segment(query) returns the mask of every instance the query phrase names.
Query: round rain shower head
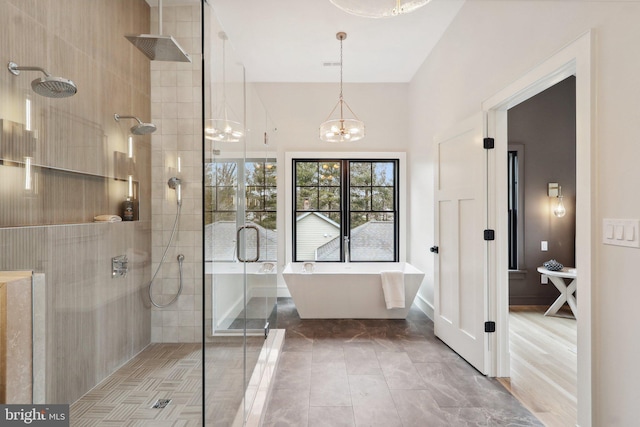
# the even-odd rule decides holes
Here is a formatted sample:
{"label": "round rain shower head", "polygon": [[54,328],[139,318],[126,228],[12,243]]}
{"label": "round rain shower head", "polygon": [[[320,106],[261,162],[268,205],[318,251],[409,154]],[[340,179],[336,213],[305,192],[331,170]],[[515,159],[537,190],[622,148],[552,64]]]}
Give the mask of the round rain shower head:
{"label": "round rain shower head", "polygon": [[77,92],[77,87],[73,81],[60,77],[52,76],[46,71],[40,67],[28,66],[19,66],[13,62],[9,62],[7,68],[12,74],[17,76],[20,75],[20,71],[40,71],[46,76],[33,80],[31,84],[33,90],[40,95],[51,98],[63,98],[75,95]]}
{"label": "round rain shower head", "polygon": [[132,134],[139,135],[143,135],[152,133],[156,131],[157,127],[152,123],[142,123],[142,122],[137,125],[132,126],[130,130]]}
{"label": "round rain shower head", "polygon": [[40,95],[51,98],[63,98],[72,96],[77,93],[77,88],[74,82],[64,78],[52,76],[46,76],[44,77],[33,80],[31,84],[33,90]]}
{"label": "round rain shower head", "polygon": [[127,118],[137,120],[138,124],[131,127],[130,130],[132,134],[139,135],[143,135],[152,133],[156,131],[157,127],[152,123],[144,123],[138,118],[134,116],[123,116],[118,114],[114,114],[114,120],[118,121],[123,118]]}

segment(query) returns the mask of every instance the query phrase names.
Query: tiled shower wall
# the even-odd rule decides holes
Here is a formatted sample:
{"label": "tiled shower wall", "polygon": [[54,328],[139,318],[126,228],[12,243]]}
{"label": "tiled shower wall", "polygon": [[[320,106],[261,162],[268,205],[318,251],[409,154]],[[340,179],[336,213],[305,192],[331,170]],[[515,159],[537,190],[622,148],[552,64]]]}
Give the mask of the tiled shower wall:
{"label": "tiled shower wall", "polygon": [[[115,123],[113,113],[139,116],[145,121],[150,119],[150,84],[149,61],[123,37],[126,33],[149,33],[149,8],[144,0],[0,0],[0,50],[3,64],[13,61],[21,65],[42,67],[52,74],[71,79],[77,84],[78,92],[73,98],[47,99],[32,91],[30,82],[42,73],[24,70],[18,77],[0,70],[0,118],[3,124],[0,142],[0,204],[0,270],[33,270],[46,276],[46,403],[70,403],[77,399],[150,343],[150,305],[146,297],[145,286],[150,277],[151,229],[151,149],[149,136],[135,136],[133,159],[127,157],[127,138],[131,122]],[[94,215],[118,213],[127,190],[126,176],[133,175],[139,202],[139,221],[107,224],[93,222]],[[111,278],[111,258],[118,255],[129,256],[129,274],[123,278]],[[24,188],[24,157],[31,157],[34,165],[33,172],[34,185],[30,191]],[[31,99],[33,130],[26,129],[25,99]]]}
{"label": "tiled shower wall", "polygon": [[[183,287],[181,295],[175,303],[163,309],[152,308],[152,342],[201,342],[202,320],[202,267],[203,253],[202,209],[202,108],[201,11],[200,2],[196,1],[181,5],[171,5],[171,1],[165,1],[163,9],[163,33],[173,35],[192,58],[192,63],[172,62],[151,62],[151,83],[152,121],[158,125],[158,131],[152,135],[152,217],[153,273],[156,269],[169,242],[177,211],[175,190],[169,189],[167,182],[174,175],[182,180],[182,206],[176,235],[153,285],[154,300],[166,305],[175,295],[179,286],[178,254],[184,254],[183,271]],[[151,31],[157,31],[157,8],[151,8]]]}

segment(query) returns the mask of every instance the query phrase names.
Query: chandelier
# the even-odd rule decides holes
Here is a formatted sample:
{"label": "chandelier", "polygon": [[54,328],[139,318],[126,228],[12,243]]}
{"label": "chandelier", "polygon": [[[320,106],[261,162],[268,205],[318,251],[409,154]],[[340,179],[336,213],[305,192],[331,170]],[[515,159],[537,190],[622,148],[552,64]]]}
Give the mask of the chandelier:
{"label": "chandelier", "polygon": [[225,45],[228,38],[225,32],[220,32],[218,35],[222,42],[222,100],[219,111],[216,118],[206,120],[205,129],[205,138],[210,140],[224,142],[239,142],[244,135],[243,127],[241,123],[229,119],[228,114],[228,108],[226,100],[226,58]]}
{"label": "chandelier", "polygon": [[[340,42],[340,90],[338,103],[334,107],[325,121],[320,125],[319,136],[322,141],[329,142],[338,142],[357,141],[363,138],[365,135],[364,123],[357,118],[343,97],[343,51],[342,42],[348,35],[344,32],[337,32],[336,37]],[[339,106],[340,118],[330,119]],[[354,118],[344,118],[344,111],[345,107],[351,114]]]}
{"label": "chandelier", "polygon": [[332,4],[344,11],[351,14],[363,17],[372,18],[382,18],[395,16],[412,12],[427,4],[431,0],[330,0]]}

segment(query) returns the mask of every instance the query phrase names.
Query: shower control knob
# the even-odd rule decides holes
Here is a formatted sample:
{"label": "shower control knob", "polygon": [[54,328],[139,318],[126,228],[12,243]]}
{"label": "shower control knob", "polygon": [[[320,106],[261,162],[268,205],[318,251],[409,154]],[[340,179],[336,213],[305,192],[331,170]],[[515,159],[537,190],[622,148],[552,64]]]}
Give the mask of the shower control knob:
{"label": "shower control knob", "polygon": [[439,250],[438,246],[433,246],[429,249],[430,251],[431,252],[436,254],[440,251]]}

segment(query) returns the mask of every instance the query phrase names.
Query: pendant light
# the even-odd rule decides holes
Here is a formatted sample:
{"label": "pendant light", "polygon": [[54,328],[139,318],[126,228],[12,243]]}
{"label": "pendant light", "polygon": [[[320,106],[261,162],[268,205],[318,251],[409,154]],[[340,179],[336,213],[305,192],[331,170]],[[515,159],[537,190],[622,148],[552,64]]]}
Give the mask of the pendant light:
{"label": "pendant light", "polygon": [[244,135],[243,127],[241,123],[229,119],[228,114],[228,108],[226,100],[226,52],[225,48],[228,38],[225,32],[220,31],[218,35],[222,42],[222,101],[216,118],[207,120],[205,127],[205,138],[210,140],[222,142],[239,142]]}
{"label": "pendant light", "polygon": [[[360,121],[343,98],[343,41],[348,35],[344,32],[337,32],[336,37],[340,42],[340,90],[338,102],[330,113],[326,120],[320,125],[319,134],[321,140],[327,142],[340,142],[357,141],[361,139],[365,136],[364,122]],[[354,118],[344,118],[344,106],[349,111]],[[339,106],[340,118],[331,119],[332,116]]]}
{"label": "pendant light", "polygon": [[391,17],[412,12],[427,4],[431,0],[329,0],[338,8],[348,13],[358,16],[370,18],[380,18]]}

